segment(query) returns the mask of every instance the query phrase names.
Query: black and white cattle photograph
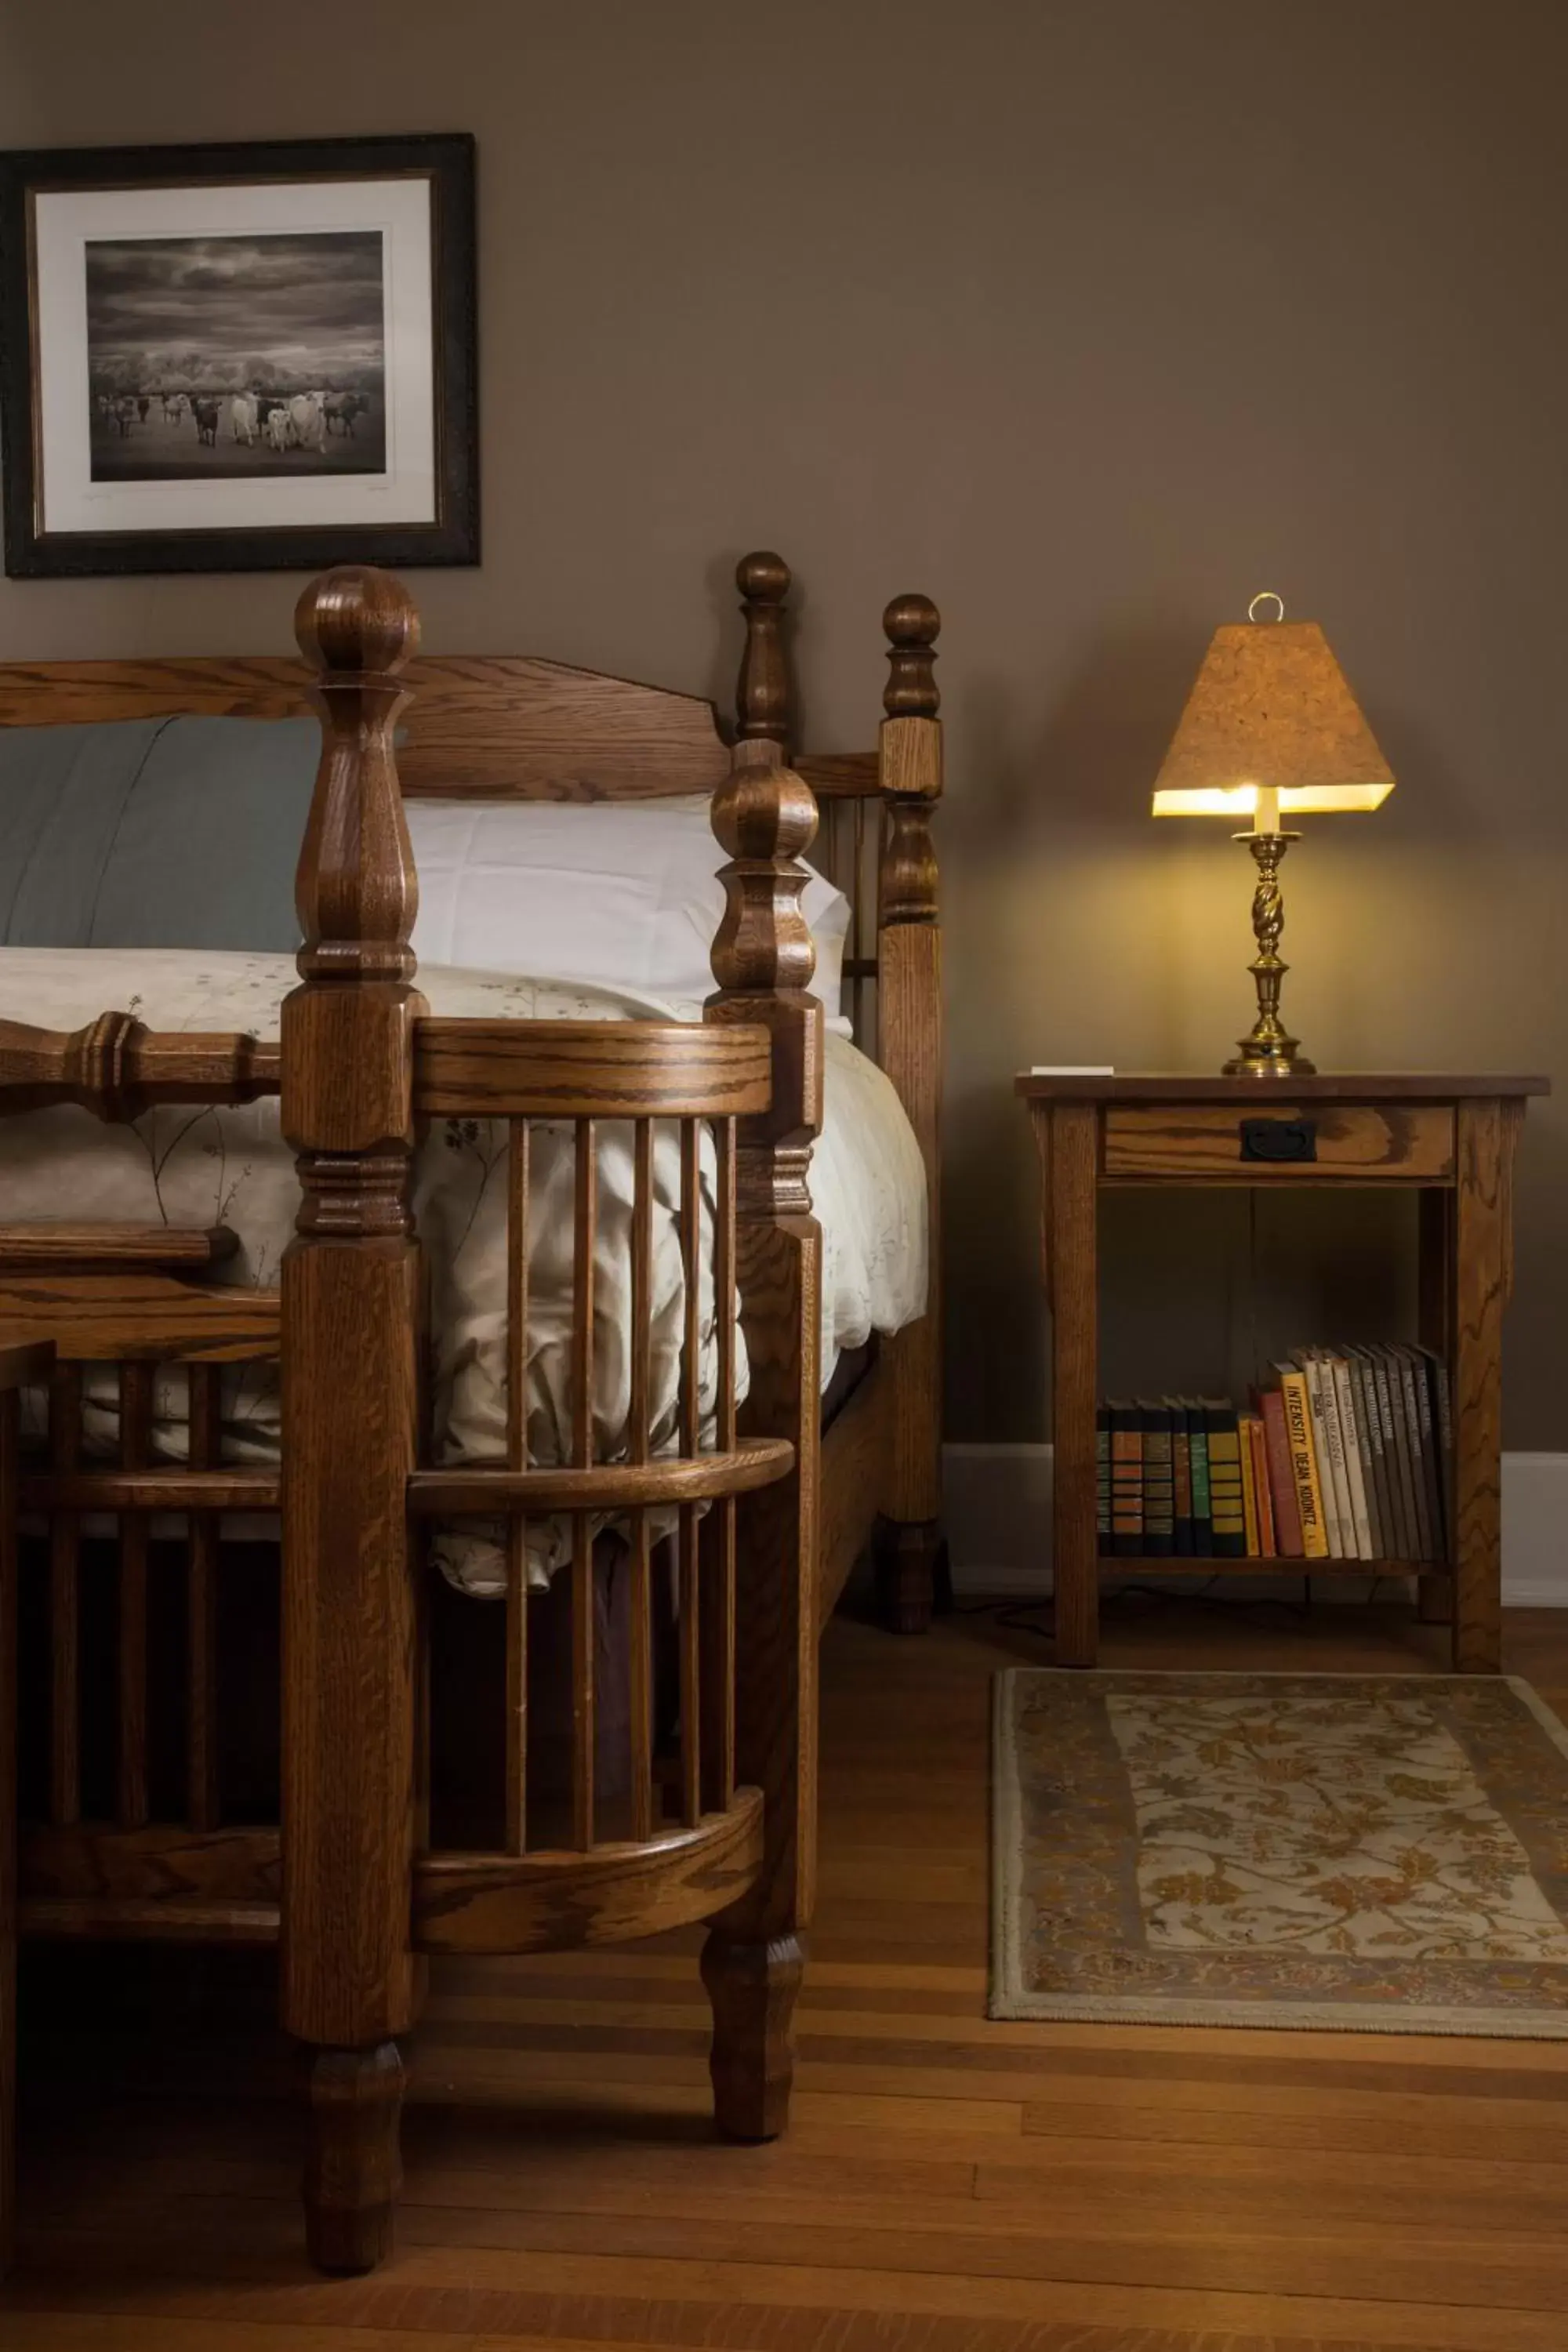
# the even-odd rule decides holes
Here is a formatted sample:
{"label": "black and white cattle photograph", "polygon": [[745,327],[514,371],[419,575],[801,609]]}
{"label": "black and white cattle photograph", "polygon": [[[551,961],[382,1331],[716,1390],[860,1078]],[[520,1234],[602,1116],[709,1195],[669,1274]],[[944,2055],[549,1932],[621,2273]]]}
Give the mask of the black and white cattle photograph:
{"label": "black and white cattle photograph", "polygon": [[380,231],[357,229],[193,237],[91,238],[85,249],[91,475],[94,482],[383,472],[386,463],[384,246]]}

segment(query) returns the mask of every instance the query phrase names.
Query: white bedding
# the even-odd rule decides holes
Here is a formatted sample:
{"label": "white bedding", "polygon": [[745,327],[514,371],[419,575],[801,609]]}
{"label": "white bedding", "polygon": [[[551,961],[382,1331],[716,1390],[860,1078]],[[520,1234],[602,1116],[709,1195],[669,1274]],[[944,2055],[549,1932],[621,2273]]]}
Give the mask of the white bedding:
{"label": "white bedding", "polygon": [[[0,1120],[0,1218],[10,1223],[59,1219],[230,1225],[240,1239],[224,1278],[257,1287],[274,1285],[299,1199],[293,1167],[273,1101],[218,1109],[163,1108],[119,1129],[69,1108]],[[825,1387],[839,1354],[920,1316],[927,1281],[926,1192],[917,1141],[889,1080],[845,1039],[826,1039],[824,1132],[812,1157],[812,1200],[824,1234],[821,1371]],[[505,1124],[481,1120],[437,1121],[417,1150],[414,1201],[431,1274],[436,1459],[447,1463],[496,1459],[505,1440]],[[277,1006],[297,980],[291,957],[254,953],[0,948],[0,1016],[72,1030],[110,1008],[129,1010],[153,1028],[277,1034]],[[529,1442],[536,1465],[562,1461],[568,1422],[573,1143],[569,1129],[537,1129],[531,1160]],[[597,1454],[611,1460],[625,1450],[629,1351],[629,1129],[601,1129],[594,1398]],[[426,964],[417,979],[434,1013],[496,1018],[690,1018],[697,1007],[584,986]],[[672,1438],[678,1394],[684,1283],[675,1223],[679,1158],[673,1127],[657,1129],[651,1398],[656,1444]],[[225,1456],[275,1459],[279,1420],[275,1379],[259,1368],[243,1368],[225,1388]],[[492,1545],[444,1538],[443,1568],[471,1591],[494,1591],[499,1559]],[[161,1379],[154,1446],[172,1459],[184,1454],[184,1382]],[[115,1442],[115,1391],[110,1380],[89,1391],[89,1442]],[[715,1356],[710,1276],[704,1286],[700,1395],[711,1412]],[[543,1580],[557,1563],[559,1538],[530,1527],[533,1573]],[[706,1211],[711,1173],[711,1144],[704,1162]]]}

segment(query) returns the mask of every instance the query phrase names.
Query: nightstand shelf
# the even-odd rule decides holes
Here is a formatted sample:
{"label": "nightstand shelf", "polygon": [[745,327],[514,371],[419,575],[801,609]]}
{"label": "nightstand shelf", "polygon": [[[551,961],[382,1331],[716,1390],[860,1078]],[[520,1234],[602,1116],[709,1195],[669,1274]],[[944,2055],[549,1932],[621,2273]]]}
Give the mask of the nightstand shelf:
{"label": "nightstand shelf", "polygon": [[[1452,1623],[1454,1664],[1459,1671],[1497,1672],[1500,1664],[1500,1349],[1502,1314],[1511,1285],[1511,1183],[1514,1151],[1528,1097],[1550,1090],[1543,1077],[1399,1074],[1292,1078],[1020,1076],[1016,1088],[1028,1107],[1042,1168],[1045,1280],[1052,1314],[1053,1562],[1058,1664],[1087,1667],[1096,1663],[1100,1580],[1195,1575],[1396,1577],[1417,1580],[1424,1617]],[[1098,1551],[1095,1423],[1098,1381],[1098,1202],[1100,1191],[1168,1188],[1403,1188],[1419,1193],[1420,1339],[1447,1360],[1454,1403],[1453,1561],[1103,1556]]]}

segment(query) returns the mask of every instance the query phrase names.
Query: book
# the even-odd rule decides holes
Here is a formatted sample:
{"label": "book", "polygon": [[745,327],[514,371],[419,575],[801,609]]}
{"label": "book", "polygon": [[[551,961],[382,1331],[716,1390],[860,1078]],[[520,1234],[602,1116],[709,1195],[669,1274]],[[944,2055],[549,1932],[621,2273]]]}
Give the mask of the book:
{"label": "book", "polygon": [[1295,1559],[1303,1557],[1302,1533],[1282,1393],[1278,1388],[1260,1391],[1258,1403],[1277,1557]]}
{"label": "book", "polygon": [[1137,1401],[1142,1433],[1142,1493],[1143,1551],[1150,1557],[1166,1557],[1174,1551],[1173,1489],[1171,1416],[1169,1408],[1142,1398]]}
{"label": "book", "polygon": [[1247,1417],[1247,1426],[1251,1450],[1254,1496],[1258,1523],[1258,1556],[1266,1559],[1279,1557],[1276,1523],[1264,1422],[1260,1412],[1253,1411]]}
{"label": "book", "polygon": [[1299,1363],[1279,1361],[1273,1368],[1279,1382],[1301,1543],[1301,1557],[1309,1560],[1330,1557],[1325,1509],[1316,1454],[1306,1374]]}
{"label": "book", "polygon": [[1249,1416],[1244,1412],[1237,1412],[1238,1455],[1241,1483],[1246,1556],[1254,1559],[1261,1557],[1260,1527],[1257,1501],[1255,1460],[1251,1442]]}
{"label": "book", "polygon": [[1202,1559],[1214,1556],[1211,1489],[1206,1413],[1201,1401],[1187,1398],[1181,1400],[1187,1423],[1189,1465],[1192,1486],[1192,1555]]}
{"label": "book", "polygon": [[1436,1559],[1436,1537],[1432,1523],[1413,1362],[1406,1349],[1392,1345],[1388,1350],[1391,1369],[1391,1383],[1397,1375],[1403,1408],[1413,1491],[1414,1512],[1418,1548],[1413,1558],[1423,1562]]}
{"label": "book", "polygon": [[1444,1535],[1444,1559],[1451,1564],[1455,1557],[1454,1484],[1454,1452],[1450,1377],[1447,1364],[1439,1353],[1423,1346],[1417,1351],[1426,1363],[1428,1383],[1433,1392],[1438,1443],[1439,1486]]}
{"label": "book", "polygon": [[1038,1076],[1077,1077],[1089,1076],[1109,1076],[1114,1075],[1113,1066],[1088,1066],[1042,1065],[1031,1066],[1030,1075]]}
{"label": "book", "polygon": [[1397,1366],[1387,1345],[1381,1344],[1367,1349],[1373,1365],[1384,1423],[1385,1440],[1399,1541],[1398,1558],[1412,1562],[1420,1559],[1420,1537],[1415,1513],[1408,1437],[1404,1411],[1402,1388]]}
{"label": "book", "polygon": [[1142,1432],[1141,1416],[1131,1400],[1107,1399],[1110,1444],[1111,1508],[1111,1551],[1114,1556],[1137,1557],[1143,1549],[1142,1484]]}
{"label": "book", "polygon": [[1110,1424],[1109,1407],[1102,1403],[1096,1410],[1097,1531],[1097,1548],[1100,1555],[1107,1555],[1110,1549],[1111,1524]]}
{"label": "book", "polygon": [[1247,1539],[1237,1419],[1235,1408],[1227,1400],[1202,1399],[1208,1449],[1213,1552],[1215,1558],[1245,1558]]}
{"label": "book", "polygon": [[1357,1402],[1359,1433],[1363,1451],[1363,1469],[1367,1486],[1368,1513],[1372,1525],[1375,1557],[1381,1559],[1399,1558],[1390,1506],[1382,1420],[1372,1366],[1363,1348],[1350,1346],[1345,1352]]}
{"label": "book", "polygon": [[1427,1557],[1435,1561],[1444,1561],[1447,1558],[1442,1500],[1442,1475],[1436,1402],[1427,1377],[1427,1359],[1419,1348],[1405,1345],[1399,1351],[1410,1369],[1416,1412],[1418,1437],[1421,1452],[1424,1486],[1432,1549]]}
{"label": "book", "polygon": [[1317,1352],[1310,1349],[1293,1351],[1306,1380],[1307,1395],[1329,1558],[1347,1557],[1344,1520],[1342,1507],[1340,1487],[1334,1476],[1328,1422],[1328,1402],[1332,1381],[1325,1380]]}
{"label": "book", "polygon": [[1194,1553],[1191,1440],[1186,1407],[1181,1400],[1168,1397],[1163,1402],[1170,1416],[1171,1433],[1173,1514],[1173,1551],[1176,1556],[1191,1557]]}
{"label": "book", "polygon": [[1374,1560],[1378,1556],[1368,1509],[1360,1435],[1348,1363],[1343,1355],[1336,1353],[1325,1359],[1334,1387],[1335,1409],[1342,1433],[1348,1504],[1355,1541],[1352,1556],[1363,1560]]}

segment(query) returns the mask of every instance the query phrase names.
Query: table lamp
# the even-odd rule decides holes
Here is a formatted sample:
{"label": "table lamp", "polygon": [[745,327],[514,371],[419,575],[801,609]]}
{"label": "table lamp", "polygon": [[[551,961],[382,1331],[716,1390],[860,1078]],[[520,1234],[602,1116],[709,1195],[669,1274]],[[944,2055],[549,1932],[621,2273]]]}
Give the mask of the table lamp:
{"label": "table lamp", "polygon": [[[1246,623],[1222,625],[1214,635],[1154,786],[1153,814],[1251,817],[1251,829],[1232,835],[1248,845],[1258,871],[1251,914],[1258,951],[1250,969],[1256,982],[1258,1018],[1223,1073],[1268,1078],[1312,1074],[1314,1066],[1280,1023],[1279,997],[1287,966],[1278,953],[1284,915],[1278,871],[1289,845],[1300,835],[1281,826],[1282,815],[1374,810],[1394,788],[1393,775],[1318,624],[1285,622],[1283,601],[1271,591],[1253,598]],[[1278,607],[1273,619],[1258,619],[1259,605]]]}

